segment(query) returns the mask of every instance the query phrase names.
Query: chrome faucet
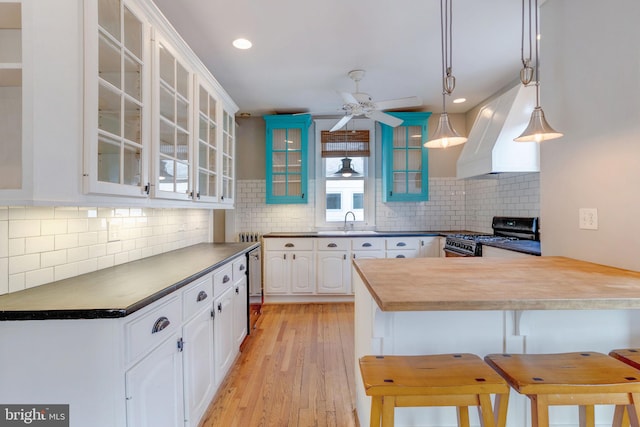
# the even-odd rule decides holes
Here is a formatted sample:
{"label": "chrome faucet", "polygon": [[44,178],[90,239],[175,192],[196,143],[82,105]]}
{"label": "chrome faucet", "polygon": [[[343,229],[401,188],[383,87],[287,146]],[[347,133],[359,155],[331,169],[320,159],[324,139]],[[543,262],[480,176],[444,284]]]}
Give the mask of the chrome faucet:
{"label": "chrome faucet", "polygon": [[[347,231],[347,218],[349,214],[351,214],[353,218],[354,223],[356,220],[355,214],[351,211],[349,211],[345,214],[344,225],[344,231]],[[352,222],[351,227],[353,230],[353,224]]]}

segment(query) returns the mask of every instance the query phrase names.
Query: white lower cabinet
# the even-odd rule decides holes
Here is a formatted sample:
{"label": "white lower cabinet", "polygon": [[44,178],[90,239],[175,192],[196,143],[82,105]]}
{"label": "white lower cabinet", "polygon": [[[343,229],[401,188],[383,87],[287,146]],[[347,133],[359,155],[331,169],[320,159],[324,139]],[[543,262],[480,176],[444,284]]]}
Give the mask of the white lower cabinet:
{"label": "white lower cabinet", "polygon": [[294,239],[266,239],[265,244],[264,268],[265,280],[265,294],[269,295],[304,294],[313,293],[315,288],[315,274],[313,248],[313,239],[302,238]]}
{"label": "white lower cabinet", "polygon": [[415,258],[420,256],[420,251],[421,245],[420,238],[416,237],[393,237],[391,238],[386,238],[386,258]]}
{"label": "white lower cabinet", "polygon": [[425,237],[420,237],[419,241],[420,243],[420,257],[440,257],[440,237],[435,237],[427,236]]}
{"label": "white lower cabinet", "polygon": [[350,261],[347,251],[326,251],[322,252],[318,252],[316,256],[317,276],[317,292],[323,294],[344,294],[350,292]]}
{"label": "white lower cabinet", "polygon": [[238,351],[234,346],[233,323],[234,317],[233,313],[234,303],[234,290],[230,287],[214,300],[214,306],[215,315],[214,322],[214,344],[215,360],[216,386],[219,386],[230,368]]}
{"label": "white lower cabinet", "polygon": [[247,334],[248,330],[247,297],[248,299],[247,279],[245,275],[238,281],[236,281],[234,289],[234,315],[233,330],[234,344],[236,348],[239,348]]}
{"label": "white lower cabinet", "polygon": [[212,313],[212,300],[208,298],[209,304],[183,326],[183,364],[184,370],[185,424],[189,426],[196,426],[207,408],[215,391],[214,342],[214,325]]}
{"label": "white lower cabinet", "polygon": [[157,348],[126,372],[125,377],[126,386],[127,426],[144,427],[174,427],[184,424],[182,354],[178,348],[179,337],[178,333],[174,333]]}

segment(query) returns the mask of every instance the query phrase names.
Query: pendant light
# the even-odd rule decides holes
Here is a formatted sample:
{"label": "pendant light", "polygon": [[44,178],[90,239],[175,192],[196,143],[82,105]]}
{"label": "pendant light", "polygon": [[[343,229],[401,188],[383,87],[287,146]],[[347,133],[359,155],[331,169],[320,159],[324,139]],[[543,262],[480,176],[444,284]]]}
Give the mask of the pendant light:
{"label": "pendant light", "polygon": [[[333,176],[341,176],[347,178],[353,176],[359,176],[360,174],[352,168],[351,161],[352,163],[352,159],[348,157],[346,150],[345,153],[345,157],[341,160],[342,166]],[[344,141],[345,151],[348,144],[348,122],[343,132],[344,137]]]}
{"label": "pendant light", "polygon": [[459,135],[453,128],[450,123],[448,115],[446,111],[446,96],[450,96],[455,88],[455,78],[452,73],[452,0],[440,0],[441,24],[441,43],[442,65],[442,82],[443,86],[442,99],[442,110],[437,127],[430,139],[423,145],[428,148],[444,148],[465,143],[468,139]]}
{"label": "pendant light", "polygon": [[[525,58],[525,0],[522,0],[522,27],[521,50],[521,59],[523,64],[523,68],[520,72],[520,77],[522,84],[526,86],[530,84],[535,76],[536,102],[536,106],[533,111],[528,125],[522,134],[514,139],[514,141],[521,142],[539,142],[559,138],[563,136],[563,134],[553,129],[547,122],[543,111],[540,105],[539,57],[538,26],[538,0],[533,0],[533,10],[532,7],[532,0],[528,0],[528,34],[529,54],[528,58]],[[531,68],[531,54],[535,55],[535,68]],[[530,44],[533,37],[535,49],[533,52]],[[534,17],[533,27],[535,28],[535,34],[532,29],[532,13]]]}

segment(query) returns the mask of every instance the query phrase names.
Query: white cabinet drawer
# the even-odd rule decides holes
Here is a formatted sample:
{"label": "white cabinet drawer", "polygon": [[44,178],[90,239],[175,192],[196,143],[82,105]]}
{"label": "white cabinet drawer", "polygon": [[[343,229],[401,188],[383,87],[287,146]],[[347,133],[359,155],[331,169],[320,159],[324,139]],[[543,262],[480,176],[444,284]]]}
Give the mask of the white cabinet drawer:
{"label": "white cabinet drawer", "polygon": [[162,304],[148,312],[130,321],[125,324],[126,345],[127,363],[133,362],[143,356],[151,349],[160,344],[176,330],[180,328],[182,319],[180,299],[179,294],[173,297],[167,299]]}
{"label": "white cabinet drawer", "polygon": [[198,312],[202,308],[206,306],[212,307],[213,301],[213,279],[212,274],[207,274],[207,275],[197,280],[195,284],[189,285],[187,289],[183,291],[182,299],[183,303],[183,319],[188,319]]}
{"label": "white cabinet drawer", "polygon": [[279,250],[277,251],[286,250],[296,251],[301,250],[313,250],[313,238],[267,238],[263,240],[265,245],[265,250]]}
{"label": "white cabinet drawer", "polygon": [[418,249],[419,247],[419,239],[414,237],[396,237],[392,238],[386,238],[386,250],[394,250],[399,249],[397,250]]}
{"label": "white cabinet drawer", "polygon": [[213,282],[214,290],[214,298],[216,298],[223,293],[227,289],[231,287],[233,283],[233,268],[232,264],[227,264],[222,267],[216,270],[215,269]]}
{"label": "white cabinet drawer", "polygon": [[240,280],[246,276],[247,268],[247,260],[244,255],[234,260],[232,264],[233,272],[233,281],[234,283]]}
{"label": "white cabinet drawer", "polygon": [[350,244],[350,239],[338,238],[323,238],[319,239],[316,239],[316,250],[349,250]]}
{"label": "white cabinet drawer", "polygon": [[355,238],[351,239],[351,249],[355,251],[376,250],[385,250],[385,239],[378,237],[370,237],[366,238],[362,237],[363,238]]}

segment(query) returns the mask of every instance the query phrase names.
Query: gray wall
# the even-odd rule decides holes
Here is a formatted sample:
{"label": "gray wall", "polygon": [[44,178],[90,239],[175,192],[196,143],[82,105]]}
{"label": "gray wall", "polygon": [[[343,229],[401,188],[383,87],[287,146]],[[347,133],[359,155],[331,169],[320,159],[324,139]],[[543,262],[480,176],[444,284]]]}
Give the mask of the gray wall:
{"label": "gray wall", "polygon": [[[540,183],[542,241],[545,255],[561,255],[636,270],[640,270],[640,138],[640,51],[637,44],[640,39],[640,2],[636,0],[612,0],[604,2],[574,0],[546,1],[541,9],[542,59],[544,66],[541,70],[542,106],[551,125],[565,134],[563,138],[542,143]],[[594,231],[578,229],[578,210],[582,207],[598,209],[599,229]]]}

